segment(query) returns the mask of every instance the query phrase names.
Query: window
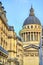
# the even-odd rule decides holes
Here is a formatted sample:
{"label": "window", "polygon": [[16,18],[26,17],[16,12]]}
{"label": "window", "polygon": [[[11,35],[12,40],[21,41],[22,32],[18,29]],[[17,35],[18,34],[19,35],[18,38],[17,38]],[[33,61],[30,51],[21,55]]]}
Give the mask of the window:
{"label": "window", "polygon": [[30,27],[33,28],[33,26]]}
{"label": "window", "polygon": [[29,26],[28,27],[29,29]]}

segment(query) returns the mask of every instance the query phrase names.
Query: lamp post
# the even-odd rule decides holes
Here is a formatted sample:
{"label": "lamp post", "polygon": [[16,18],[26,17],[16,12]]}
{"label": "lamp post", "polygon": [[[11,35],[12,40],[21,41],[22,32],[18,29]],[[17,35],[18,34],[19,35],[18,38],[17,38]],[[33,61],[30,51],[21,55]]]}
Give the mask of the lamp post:
{"label": "lamp post", "polygon": [[40,41],[39,48],[40,46],[39,53],[39,65],[42,65],[42,31],[40,37]]}

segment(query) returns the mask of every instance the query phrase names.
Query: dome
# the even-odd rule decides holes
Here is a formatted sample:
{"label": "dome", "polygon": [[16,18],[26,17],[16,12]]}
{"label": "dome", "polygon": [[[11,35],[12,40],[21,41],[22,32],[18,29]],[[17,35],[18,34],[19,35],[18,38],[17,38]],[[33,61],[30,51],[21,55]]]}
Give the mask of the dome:
{"label": "dome", "polygon": [[41,25],[40,21],[34,14],[34,9],[31,7],[29,16],[26,18],[23,24],[23,26],[30,24],[37,24]]}
{"label": "dome", "polygon": [[33,24],[37,24],[41,25],[41,24],[38,18],[34,16],[29,16],[24,22],[23,27],[24,25]]}

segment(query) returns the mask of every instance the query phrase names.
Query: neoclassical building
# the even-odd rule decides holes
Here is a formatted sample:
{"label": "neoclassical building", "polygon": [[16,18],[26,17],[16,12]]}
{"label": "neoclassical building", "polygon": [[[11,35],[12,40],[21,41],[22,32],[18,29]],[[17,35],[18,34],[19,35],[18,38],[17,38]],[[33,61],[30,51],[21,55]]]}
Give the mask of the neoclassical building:
{"label": "neoclassical building", "polygon": [[23,65],[39,65],[40,63],[39,51],[40,47],[39,48],[41,36],[42,27],[39,19],[35,16],[34,12],[34,8],[33,10],[32,5],[30,9],[30,14],[29,15],[25,20],[23,24],[23,27],[21,31],[20,32],[20,36],[22,37],[23,41],[23,47],[24,51],[23,56]]}
{"label": "neoclassical building", "polygon": [[[34,8],[33,10],[32,5],[30,9],[30,14],[29,15],[25,20],[23,24],[23,27],[19,34],[20,34],[20,37],[16,35],[15,30],[14,32],[14,27],[13,26],[9,26],[7,22],[6,12],[1,2],[0,3],[0,65],[43,65],[43,26],[41,26],[41,24],[40,20],[36,17],[34,13]],[[41,51],[41,55],[40,52],[39,51]]]}

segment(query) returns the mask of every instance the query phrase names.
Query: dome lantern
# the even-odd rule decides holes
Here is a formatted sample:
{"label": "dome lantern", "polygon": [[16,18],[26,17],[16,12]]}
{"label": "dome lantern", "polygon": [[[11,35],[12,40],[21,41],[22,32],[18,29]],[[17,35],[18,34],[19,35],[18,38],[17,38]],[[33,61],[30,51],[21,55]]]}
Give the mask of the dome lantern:
{"label": "dome lantern", "polygon": [[34,16],[34,10],[31,4],[30,14],[28,15],[33,16]]}

